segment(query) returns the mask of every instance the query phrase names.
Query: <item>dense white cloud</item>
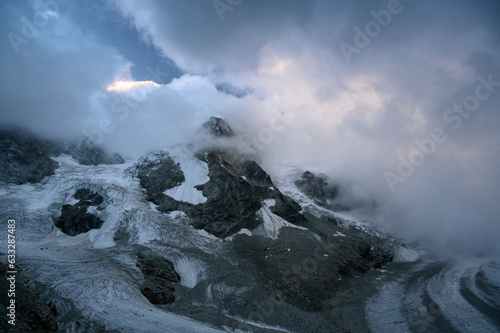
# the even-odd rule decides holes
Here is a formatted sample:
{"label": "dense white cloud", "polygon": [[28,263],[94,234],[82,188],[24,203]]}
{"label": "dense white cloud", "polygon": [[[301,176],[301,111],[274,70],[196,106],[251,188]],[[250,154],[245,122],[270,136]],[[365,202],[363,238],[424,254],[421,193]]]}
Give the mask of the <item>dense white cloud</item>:
{"label": "dense white cloud", "polygon": [[[351,3],[318,1],[304,3],[247,1],[225,12],[223,22],[209,2],[175,4],[152,0],[146,5],[133,1],[120,1],[115,4],[150,41],[185,70],[207,76],[213,83],[225,83],[253,91],[228,110],[220,104],[219,112],[232,122],[238,131],[244,131],[264,148],[260,153],[265,162],[290,161],[324,172],[353,190],[345,196],[353,197],[362,192],[378,200],[378,219],[391,230],[409,238],[426,241],[439,250],[448,249],[474,253],[498,250],[495,239],[500,235],[500,225],[494,221],[500,214],[495,202],[499,186],[499,133],[500,117],[496,111],[500,100],[500,90],[493,92],[455,131],[443,117],[447,109],[467,98],[479,84],[478,77],[492,75],[495,81],[500,81],[499,34],[492,12],[499,7],[492,2],[481,4],[446,1],[436,4],[428,2],[386,1]],[[420,162],[416,141],[426,142],[438,127],[447,140],[436,143],[428,157],[397,184],[393,194],[384,174],[387,170],[396,174],[402,159]],[[355,46],[356,26],[364,30],[369,22],[375,20],[372,11],[381,15],[391,6],[398,9],[388,24],[370,37],[369,46],[361,47],[346,60],[340,46],[342,42]],[[265,131],[276,116],[290,116],[284,130],[271,134]],[[199,99],[196,94],[188,94],[185,99]]]}

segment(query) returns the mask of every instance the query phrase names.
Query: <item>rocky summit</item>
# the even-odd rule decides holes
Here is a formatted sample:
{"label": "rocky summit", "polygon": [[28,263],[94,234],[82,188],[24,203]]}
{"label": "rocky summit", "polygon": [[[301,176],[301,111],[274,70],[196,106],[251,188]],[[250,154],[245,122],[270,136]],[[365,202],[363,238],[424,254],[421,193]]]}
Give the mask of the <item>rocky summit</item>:
{"label": "rocky summit", "polygon": [[207,133],[213,136],[220,137],[230,137],[234,136],[234,133],[230,126],[223,119],[215,117],[212,116],[211,118],[202,125],[202,129]]}

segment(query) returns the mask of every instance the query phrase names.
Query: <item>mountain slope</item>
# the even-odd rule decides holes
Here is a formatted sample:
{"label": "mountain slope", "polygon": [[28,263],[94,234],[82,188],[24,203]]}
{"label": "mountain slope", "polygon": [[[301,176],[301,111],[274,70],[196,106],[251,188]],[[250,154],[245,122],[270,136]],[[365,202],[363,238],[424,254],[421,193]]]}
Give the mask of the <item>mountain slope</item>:
{"label": "mountain slope", "polygon": [[[29,283],[45,302],[54,304],[59,330],[70,329],[79,321],[83,331],[98,331],[99,327],[119,331],[158,331],[168,323],[169,331],[178,332],[240,329],[254,332],[295,331],[332,332],[339,328],[328,314],[334,302],[358,275],[380,267],[392,259],[392,248],[386,236],[361,230],[325,208],[303,200],[292,179],[279,179],[275,182],[253,159],[227,147],[203,145],[198,148],[191,146],[175,146],[149,153],[135,161],[111,165],[82,165],[67,154],[54,158],[60,167],[41,183],[20,185],[6,184],[0,188],[0,196],[8,208],[0,212],[1,219],[17,219],[16,239],[19,243],[18,259],[20,279]],[[67,213],[71,206],[81,216],[103,221],[88,228],[87,220]],[[56,225],[79,232],[65,234]]]}

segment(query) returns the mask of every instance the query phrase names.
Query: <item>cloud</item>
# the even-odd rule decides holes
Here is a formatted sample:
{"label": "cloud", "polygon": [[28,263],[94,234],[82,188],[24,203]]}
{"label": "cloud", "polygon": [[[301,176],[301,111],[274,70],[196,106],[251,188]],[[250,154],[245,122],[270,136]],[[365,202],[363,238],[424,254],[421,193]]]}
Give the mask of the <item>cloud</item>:
{"label": "cloud", "polygon": [[121,92],[131,90],[138,87],[157,87],[161,86],[153,81],[142,81],[120,80],[115,80],[114,82],[106,87],[106,90],[112,92]]}
{"label": "cloud", "polygon": [[[500,89],[493,94],[455,130],[442,118],[447,109],[474,93],[479,77],[491,76],[500,81],[499,26],[492,13],[500,6],[494,2],[480,3],[445,1],[439,3],[383,1],[350,3],[319,1],[305,3],[246,1],[225,12],[223,22],[208,2],[192,4],[151,1],[145,6],[128,0],[114,3],[143,35],[184,70],[204,76],[215,84],[232,86],[252,93],[239,99],[232,109],[213,107],[260,147],[259,153],[270,170],[273,163],[286,161],[327,173],[346,187],[346,197],[370,196],[378,202],[377,210],[369,213],[390,231],[410,239],[420,241],[442,253],[462,252],[475,255],[499,251],[494,238],[500,236],[500,227],[494,222],[500,213],[495,202],[500,184],[498,137]],[[401,157],[407,159],[418,147],[415,142],[428,139],[436,128],[441,128],[448,139],[439,145],[393,193],[384,176],[385,171],[397,172]],[[391,22],[370,37],[367,46],[352,54],[349,63],[339,45],[343,42],[355,45],[356,28],[364,29],[375,19],[372,12],[380,14],[392,4],[398,3],[399,12],[391,16]],[[272,121],[289,114],[285,129],[272,132]],[[199,99],[191,91],[186,99]]]}
{"label": "cloud", "polygon": [[[100,111],[94,107],[98,93],[120,73],[128,71],[130,64],[114,49],[99,43],[90,36],[83,34],[75,24],[64,15],[49,15],[43,23],[36,24],[36,13],[42,13],[34,8],[21,6],[16,7],[12,4],[3,3],[1,29],[4,34],[11,33],[19,35],[25,41],[14,49],[8,39],[4,39],[0,59],[0,66],[3,77],[0,120],[3,125],[21,125],[32,129],[37,133],[53,137],[76,137],[81,128]],[[29,35],[25,33],[28,26],[34,29]],[[57,8],[62,12],[65,8],[61,5]]]}

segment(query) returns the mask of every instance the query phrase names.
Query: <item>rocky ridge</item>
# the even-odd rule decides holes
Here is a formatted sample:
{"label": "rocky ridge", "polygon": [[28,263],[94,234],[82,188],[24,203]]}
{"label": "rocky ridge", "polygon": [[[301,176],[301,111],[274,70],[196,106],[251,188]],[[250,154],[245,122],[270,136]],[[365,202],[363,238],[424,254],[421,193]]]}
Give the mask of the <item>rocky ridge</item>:
{"label": "rocky ridge", "polygon": [[26,183],[36,183],[41,181],[44,177],[52,175],[58,167],[58,163],[51,159],[47,154],[46,147],[42,141],[36,139],[31,136],[24,133],[17,133],[13,131],[0,131],[0,170],[0,181],[7,183],[11,183],[19,185]]}
{"label": "rocky ridge", "polygon": [[115,164],[120,164],[125,162],[119,154],[111,154],[107,152],[101,147],[93,144],[85,139],[77,143],[65,143],[41,139],[26,130],[0,129],[0,167],[3,170],[0,174],[0,182],[17,184],[34,183],[38,183],[45,177],[53,175],[59,164],[51,158],[65,154],[71,156],[80,164],[84,165]]}
{"label": "rocky ridge", "polygon": [[[270,208],[271,212],[291,223],[299,225],[307,221],[300,212],[301,208],[294,200],[284,195],[280,191],[273,183],[269,175],[253,160],[230,148],[205,148],[191,153],[199,161],[206,163],[208,170],[208,182],[201,184],[196,184],[195,189],[202,192],[207,202],[194,204],[189,202],[179,201],[164,193],[167,190],[180,185],[186,180],[178,162],[174,161],[167,151],[152,152],[136,162],[134,173],[139,180],[146,193],[147,199],[157,205],[158,210],[166,213],[174,211],[182,211],[192,220],[191,225],[197,229],[202,229],[217,237],[228,237],[238,232],[242,229],[253,229],[263,222],[258,213],[264,201],[272,200],[273,204]],[[221,119],[213,117],[202,126],[207,129],[210,135],[223,136],[232,136],[232,129]]]}

